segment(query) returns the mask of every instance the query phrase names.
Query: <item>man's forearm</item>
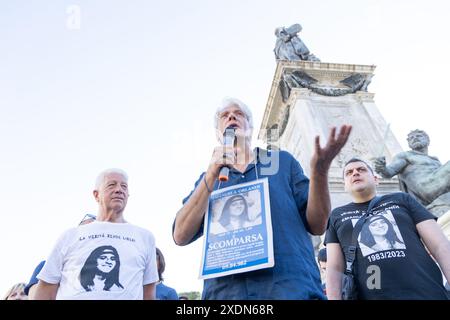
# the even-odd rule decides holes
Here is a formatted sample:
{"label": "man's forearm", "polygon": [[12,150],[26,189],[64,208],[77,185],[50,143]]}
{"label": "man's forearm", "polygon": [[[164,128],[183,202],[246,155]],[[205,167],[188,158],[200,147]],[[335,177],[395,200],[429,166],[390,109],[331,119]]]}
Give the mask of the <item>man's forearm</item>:
{"label": "man's forearm", "polygon": [[440,244],[436,251],[433,255],[438,263],[448,283],[449,282],[450,284],[450,242],[448,241],[447,241],[441,244]]}
{"label": "man's forearm", "polygon": [[429,219],[421,222],[416,225],[417,230],[424,243],[430,252],[433,257],[437,262],[441,269],[448,282],[450,279],[450,243],[440,227],[433,219]]}
{"label": "man's forearm", "polygon": [[36,288],[35,292],[33,296],[33,300],[55,300],[59,284],[53,284],[47,283],[41,280],[39,280],[38,284],[34,286],[36,286]]}
{"label": "man's forearm", "polygon": [[151,283],[153,284],[144,285],[143,288],[143,300],[155,300],[156,298],[156,287],[155,283]]}
{"label": "man's forearm", "polygon": [[[189,242],[199,230],[207,208],[208,198],[210,193],[206,186],[204,181],[201,181],[190,198],[179,212],[178,212],[175,223],[174,233],[173,237],[177,245],[184,245],[189,243]],[[215,180],[210,178],[206,175],[205,180],[208,185],[212,186]]]}
{"label": "man's forearm", "polygon": [[335,270],[332,269],[327,266],[326,286],[327,298],[330,300],[341,300],[342,298],[342,272]]}
{"label": "man's forearm", "polygon": [[342,294],[341,296],[342,288],[342,280],[344,269],[345,260],[340,243],[327,243],[327,257],[326,280],[326,284],[327,296],[329,299],[338,300],[342,299]]}
{"label": "man's forearm", "polygon": [[327,222],[331,208],[330,197],[328,185],[328,178],[327,174],[320,174],[312,172],[310,182],[307,210],[306,214],[309,227],[312,234],[316,235],[320,235],[324,233],[326,229]]}

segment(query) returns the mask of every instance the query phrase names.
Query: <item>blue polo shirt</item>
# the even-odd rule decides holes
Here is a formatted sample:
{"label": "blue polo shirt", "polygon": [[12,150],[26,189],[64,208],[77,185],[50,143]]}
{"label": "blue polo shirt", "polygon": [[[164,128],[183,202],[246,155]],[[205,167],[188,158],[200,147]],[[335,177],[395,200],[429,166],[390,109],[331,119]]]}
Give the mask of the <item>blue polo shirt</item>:
{"label": "blue polo shirt", "polygon": [[[321,285],[320,273],[315,260],[313,248],[306,218],[306,213],[309,185],[309,179],[305,176],[299,163],[292,155],[285,151],[271,151],[256,149],[257,162],[249,164],[246,170],[242,173],[234,169],[230,170],[228,182],[220,184],[220,188],[253,181],[257,178],[255,169],[257,169],[259,179],[268,177],[273,234],[274,256],[275,263],[274,267],[210,279],[205,279],[202,299],[242,300],[253,299],[325,299]],[[202,225],[191,242],[199,238],[204,233]],[[204,172],[194,185],[196,186],[202,181]],[[218,189],[219,184],[217,180],[214,186],[214,190]],[[195,189],[183,201],[183,205],[189,198]],[[278,162],[278,170],[275,169]]]}
{"label": "blue polo shirt", "polygon": [[179,300],[178,294],[177,294],[176,290],[172,288],[167,286],[161,282],[156,285],[156,299],[159,300]]}
{"label": "blue polo shirt", "polygon": [[25,294],[28,295],[29,295],[29,291],[32,286],[38,283],[37,275],[39,274],[43,267],[45,263],[45,259],[44,261],[41,261],[36,267],[28,283],[24,289]]}

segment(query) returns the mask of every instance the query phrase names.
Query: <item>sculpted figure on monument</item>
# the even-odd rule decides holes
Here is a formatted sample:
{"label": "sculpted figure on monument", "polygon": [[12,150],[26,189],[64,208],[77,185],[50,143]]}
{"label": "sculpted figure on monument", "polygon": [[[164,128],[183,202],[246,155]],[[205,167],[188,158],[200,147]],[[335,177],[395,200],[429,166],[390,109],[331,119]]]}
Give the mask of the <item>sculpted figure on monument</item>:
{"label": "sculpted figure on monument", "polygon": [[398,174],[402,191],[406,192],[412,195],[436,216],[439,216],[450,210],[450,161],[442,165],[438,158],[428,155],[428,148],[430,141],[429,137],[426,132],[419,130],[414,130],[409,133],[407,139],[409,146],[412,150],[399,153],[394,157],[392,162],[388,166],[384,157],[379,157],[374,160],[375,171],[385,178],[390,178]]}
{"label": "sculpted figure on monument", "polygon": [[286,60],[293,61],[298,60],[321,61],[311,53],[303,42],[297,35],[302,29],[301,24],[295,24],[287,28],[280,27],[275,30],[275,34],[277,37],[277,39],[274,51],[277,60]]}

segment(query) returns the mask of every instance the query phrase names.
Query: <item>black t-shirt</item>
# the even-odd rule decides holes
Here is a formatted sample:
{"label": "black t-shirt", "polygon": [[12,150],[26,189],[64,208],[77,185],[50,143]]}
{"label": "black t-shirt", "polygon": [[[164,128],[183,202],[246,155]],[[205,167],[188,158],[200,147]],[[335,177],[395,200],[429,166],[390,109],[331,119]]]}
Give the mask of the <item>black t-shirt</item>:
{"label": "black t-shirt", "polygon": [[[407,193],[393,193],[382,196],[381,200],[375,205],[371,215],[366,220],[358,237],[357,248],[358,246],[354,267],[360,299],[447,299],[441,272],[437,265],[427,252],[419,236],[416,225],[423,221],[436,218]],[[347,252],[348,247],[351,243],[353,228],[361,216],[365,214],[368,208],[369,202],[364,203],[353,203],[334,209],[331,214],[325,239],[325,243],[339,243],[344,252]]]}

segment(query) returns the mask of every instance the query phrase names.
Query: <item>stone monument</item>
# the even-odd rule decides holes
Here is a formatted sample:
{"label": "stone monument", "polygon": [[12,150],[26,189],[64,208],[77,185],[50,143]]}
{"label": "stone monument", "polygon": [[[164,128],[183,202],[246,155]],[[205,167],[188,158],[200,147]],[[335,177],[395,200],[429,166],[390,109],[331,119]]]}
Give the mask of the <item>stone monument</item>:
{"label": "stone monument", "polygon": [[[344,189],[342,173],[344,163],[355,155],[367,161],[385,155],[389,161],[393,159],[394,155],[402,151],[401,147],[374,102],[374,93],[368,92],[368,87],[374,74],[375,66],[371,65],[364,65],[329,63],[317,61],[277,59],[277,65],[259,133],[258,138],[266,142],[270,148],[279,148],[289,151],[299,160],[307,175],[309,174],[309,162],[313,153],[314,136],[319,135],[322,142],[326,141],[331,127],[350,123],[353,127],[353,131],[346,145],[333,162],[329,172],[329,178],[332,206],[337,207],[352,201]],[[380,194],[399,191],[398,179],[380,179],[378,190]]]}
{"label": "stone monument", "polygon": [[[308,176],[310,172],[309,163],[314,150],[314,137],[319,134],[322,144],[328,137],[330,128],[334,126],[338,127],[344,124],[350,124],[354,127],[352,133],[346,145],[332,163],[329,173],[329,182],[332,207],[340,206],[352,201],[350,197],[344,190],[342,167],[351,157],[356,156],[368,161],[384,154],[390,162],[394,155],[402,151],[400,146],[374,102],[374,93],[368,92],[368,87],[374,74],[375,66],[370,65],[343,64],[322,62],[312,59],[289,59],[276,54],[277,64],[258,137],[267,143],[269,148],[279,148],[289,151],[298,159]],[[379,194],[384,194],[399,191],[398,179],[380,179],[380,183],[378,188]],[[317,249],[317,238],[315,244]]]}

